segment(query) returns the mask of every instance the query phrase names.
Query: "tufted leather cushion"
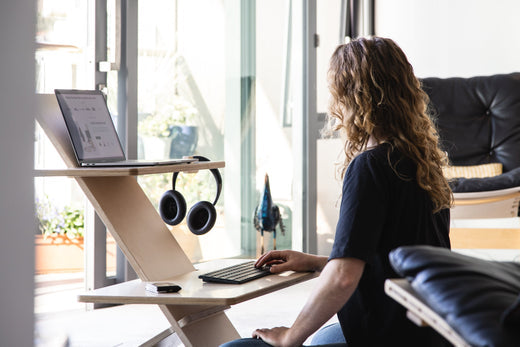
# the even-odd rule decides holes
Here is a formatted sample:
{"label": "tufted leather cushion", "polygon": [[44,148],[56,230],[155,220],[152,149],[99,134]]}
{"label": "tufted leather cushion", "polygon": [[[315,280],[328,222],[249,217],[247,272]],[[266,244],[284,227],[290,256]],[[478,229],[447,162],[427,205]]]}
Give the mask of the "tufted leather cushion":
{"label": "tufted leather cushion", "polygon": [[389,255],[391,264],[399,275],[407,277],[417,294],[472,346],[506,347],[513,346],[520,346],[520,333],[518,317],[518,303],[517,298],[520,291],[520,263],[488,261],[455,253],[448,249],[429,246],[405,246],[393,250]]}
{"label": "tufted leather cushion", "polygon": [[497,162],[503,163],[504,173],[520,166],[520,73],[508,74],[467,78],[422,78],[423,89],[430,97],[430,107],[433,112],[439,132],[442,148],[447,151],[453,165],[476,165]]}
{"label": "tufted leather cushion", "polygon": [[497,176],[481,178],[458,178],[450,180],[449,184],[453,192],[459,193],[468,192],[475,192],[499,190],[520,186],[520,167],[519,167]]}

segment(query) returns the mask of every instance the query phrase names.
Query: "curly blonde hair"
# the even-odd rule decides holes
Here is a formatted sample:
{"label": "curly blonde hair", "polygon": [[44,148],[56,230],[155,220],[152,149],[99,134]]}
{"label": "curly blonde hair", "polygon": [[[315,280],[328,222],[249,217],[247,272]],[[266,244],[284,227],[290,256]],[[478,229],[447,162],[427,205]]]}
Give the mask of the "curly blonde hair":
{"label": "curly blonde hair", "polygon": [[342,178],[350,162],[356,155],[367,148],[368,140],[372,138],[379,142],[386,142],[412,160],[417,165],[416,180],[420,187],[428,193],[433,203],[433,213],[451,206],[452,193],[441,169],[447,162],[447,155],[439,149],[437,131],[427,112],[429,100],[405,55],[398,45],[393,40],[386,38],[374,37],[369,39],[361,38],[339,46],[332,55],[328,75],[329,88],[332,96],[329,108],[330,131],[343,131],[347,138],[343,147],[346,157],[341,173]]}

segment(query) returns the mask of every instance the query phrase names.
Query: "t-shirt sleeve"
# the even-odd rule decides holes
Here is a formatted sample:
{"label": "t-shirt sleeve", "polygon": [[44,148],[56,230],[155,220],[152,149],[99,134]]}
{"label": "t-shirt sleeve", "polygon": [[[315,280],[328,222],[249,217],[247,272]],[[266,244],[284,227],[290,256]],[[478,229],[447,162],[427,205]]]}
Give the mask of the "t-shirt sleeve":
{"label": "t-shirt sleeve", "polygon": [[350,164],[343,180],[342,199],[333,247],[329,259],[351,257],[363,260],[368,263],[376,253],[378,244],[384,227],[384,223],[387,211],[388,192],[384,166],[372,156],[362,154],[354,159]]}

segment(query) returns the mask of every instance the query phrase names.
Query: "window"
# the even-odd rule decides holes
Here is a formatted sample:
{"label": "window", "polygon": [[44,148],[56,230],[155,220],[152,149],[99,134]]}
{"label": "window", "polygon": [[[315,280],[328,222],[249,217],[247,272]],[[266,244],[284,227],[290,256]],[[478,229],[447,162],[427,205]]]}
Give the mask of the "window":
{"label": "window", "polygon": [[[104,2],[74,2],[65,6],[56,0],[39,0],[39,13],[37,67],[38,92],[51,93],[54,88],[101,88],[106,91],[109,107],[129,157],[150,158],[180,157],[186,155],[202,155],[214,160],[226,160],[226,168],[221,170],[224,180],[223,192],[217,205],[218,216],[215,228],[207,234],[199,237],[191,234],[184,224],[171,230],[194,262],[219,257],[259,255],[261,238],[254,225],[254,213],[264,187],[264,178],[268,173],[273,200],[281,208],[285,234],[277,228],[277,248],[302,248],[302,191],[301,162],[308,160],[301,152],[302,128],[305,118],[302,105],[302,79],[303,5],[292,1],[219,1],[157,0],[117,5],[118,1],[106,0],[106,12],[93,7]],[[214,201],[216,187],[209,171],[195,174],[182,173],[175,186],[186,197],[188,208],[200,200]],[[162,193],[171,188],[171,175],[151,175],[138,178],[152,202],[157,206]],[[40,145],[37,166],[56,167],[52,145]],[[82,193],[73,187],[59,198],[82,205]],[[62,191],[60,184],[46,181],[36,184],[41,193]],[[273,232],[266,232],[265,245],[268,250],[273,247]],[[75,186],[72,180],[62,179],[69,185]],[[115,22],[120,10],[121,23]]]}
{"label": "window", "polygon": [[[50,94],[57,88],[67,89],[78,88],[89,89],[93,88],[94,77],[92,72],[94,63],[93,28],[91,2],[86,1],[78,2],[66,2],[47,0],[38,0],[36,41],[37,49],[35,54],[36,68],[36,92]],[[85,200],[75,181],[67,178],[35,178],[35,185],[37,204],[37,208],[46,206],[58,214],[66,214],[68,210],[83,214]],[[41,129],[37,126],[36,131],[35,156],[35,166],[41,168],[56,168],[64,166],[60,157]]]}
{"label": "window", "polygon": [[[194,261],[225,256],[255,256],[259,250],[260,237],[253,224],[253,215],[263,189],[265,174],[269,175],[272,195],[275,202],[281,209],[286,231],[283,236],[277,228],[277,248],[292,248],[292,199],[294,180],[293,129],[290,122],[293,110],[294,94],[299,88],[292,80],[300,71],[291,68],[291,57],[299,57],[293,51],[291,24],[292,12],[291,1],[189,1],[155,0],[139,3],[138,49],[138,155],[143,158],[179,157],[185,155],[202,155],[214,160],[226,160],[226,168],[221,171],[224,177],[224,192],[217,206],[218,213],[217,226],[208,234],[198,237],[190,234],[184,223],[172,231]],[[201,172],[196,175],[180,174],[176,187],[187,200],[188,208],[201,199],[213,201],[216,189],[210,174]],[[171,189],[171,175],[140,177],[140,182],[156,206],[164,190]],[[273,248],[272,233],[265,233],[266,248]]]}

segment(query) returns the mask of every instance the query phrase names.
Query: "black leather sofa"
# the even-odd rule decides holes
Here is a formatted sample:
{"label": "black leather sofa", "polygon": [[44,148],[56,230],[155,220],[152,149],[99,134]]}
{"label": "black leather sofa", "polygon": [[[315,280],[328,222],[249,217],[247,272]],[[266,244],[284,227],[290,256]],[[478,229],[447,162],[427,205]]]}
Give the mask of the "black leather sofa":
{"label": "black leather sofa", "polygon": [[422,78],[423,89],[430,97],[430,108],[434,116],[441,140],[441,146],[447,153],[452,164],[461,166],[476,165],[499,162],[503,164],[503,174],[495,177],[485,178],[457,178],[451,182],[453,192],[470,192],[496,190],[520,186],[520,73],[505,74],[467,78]]}

